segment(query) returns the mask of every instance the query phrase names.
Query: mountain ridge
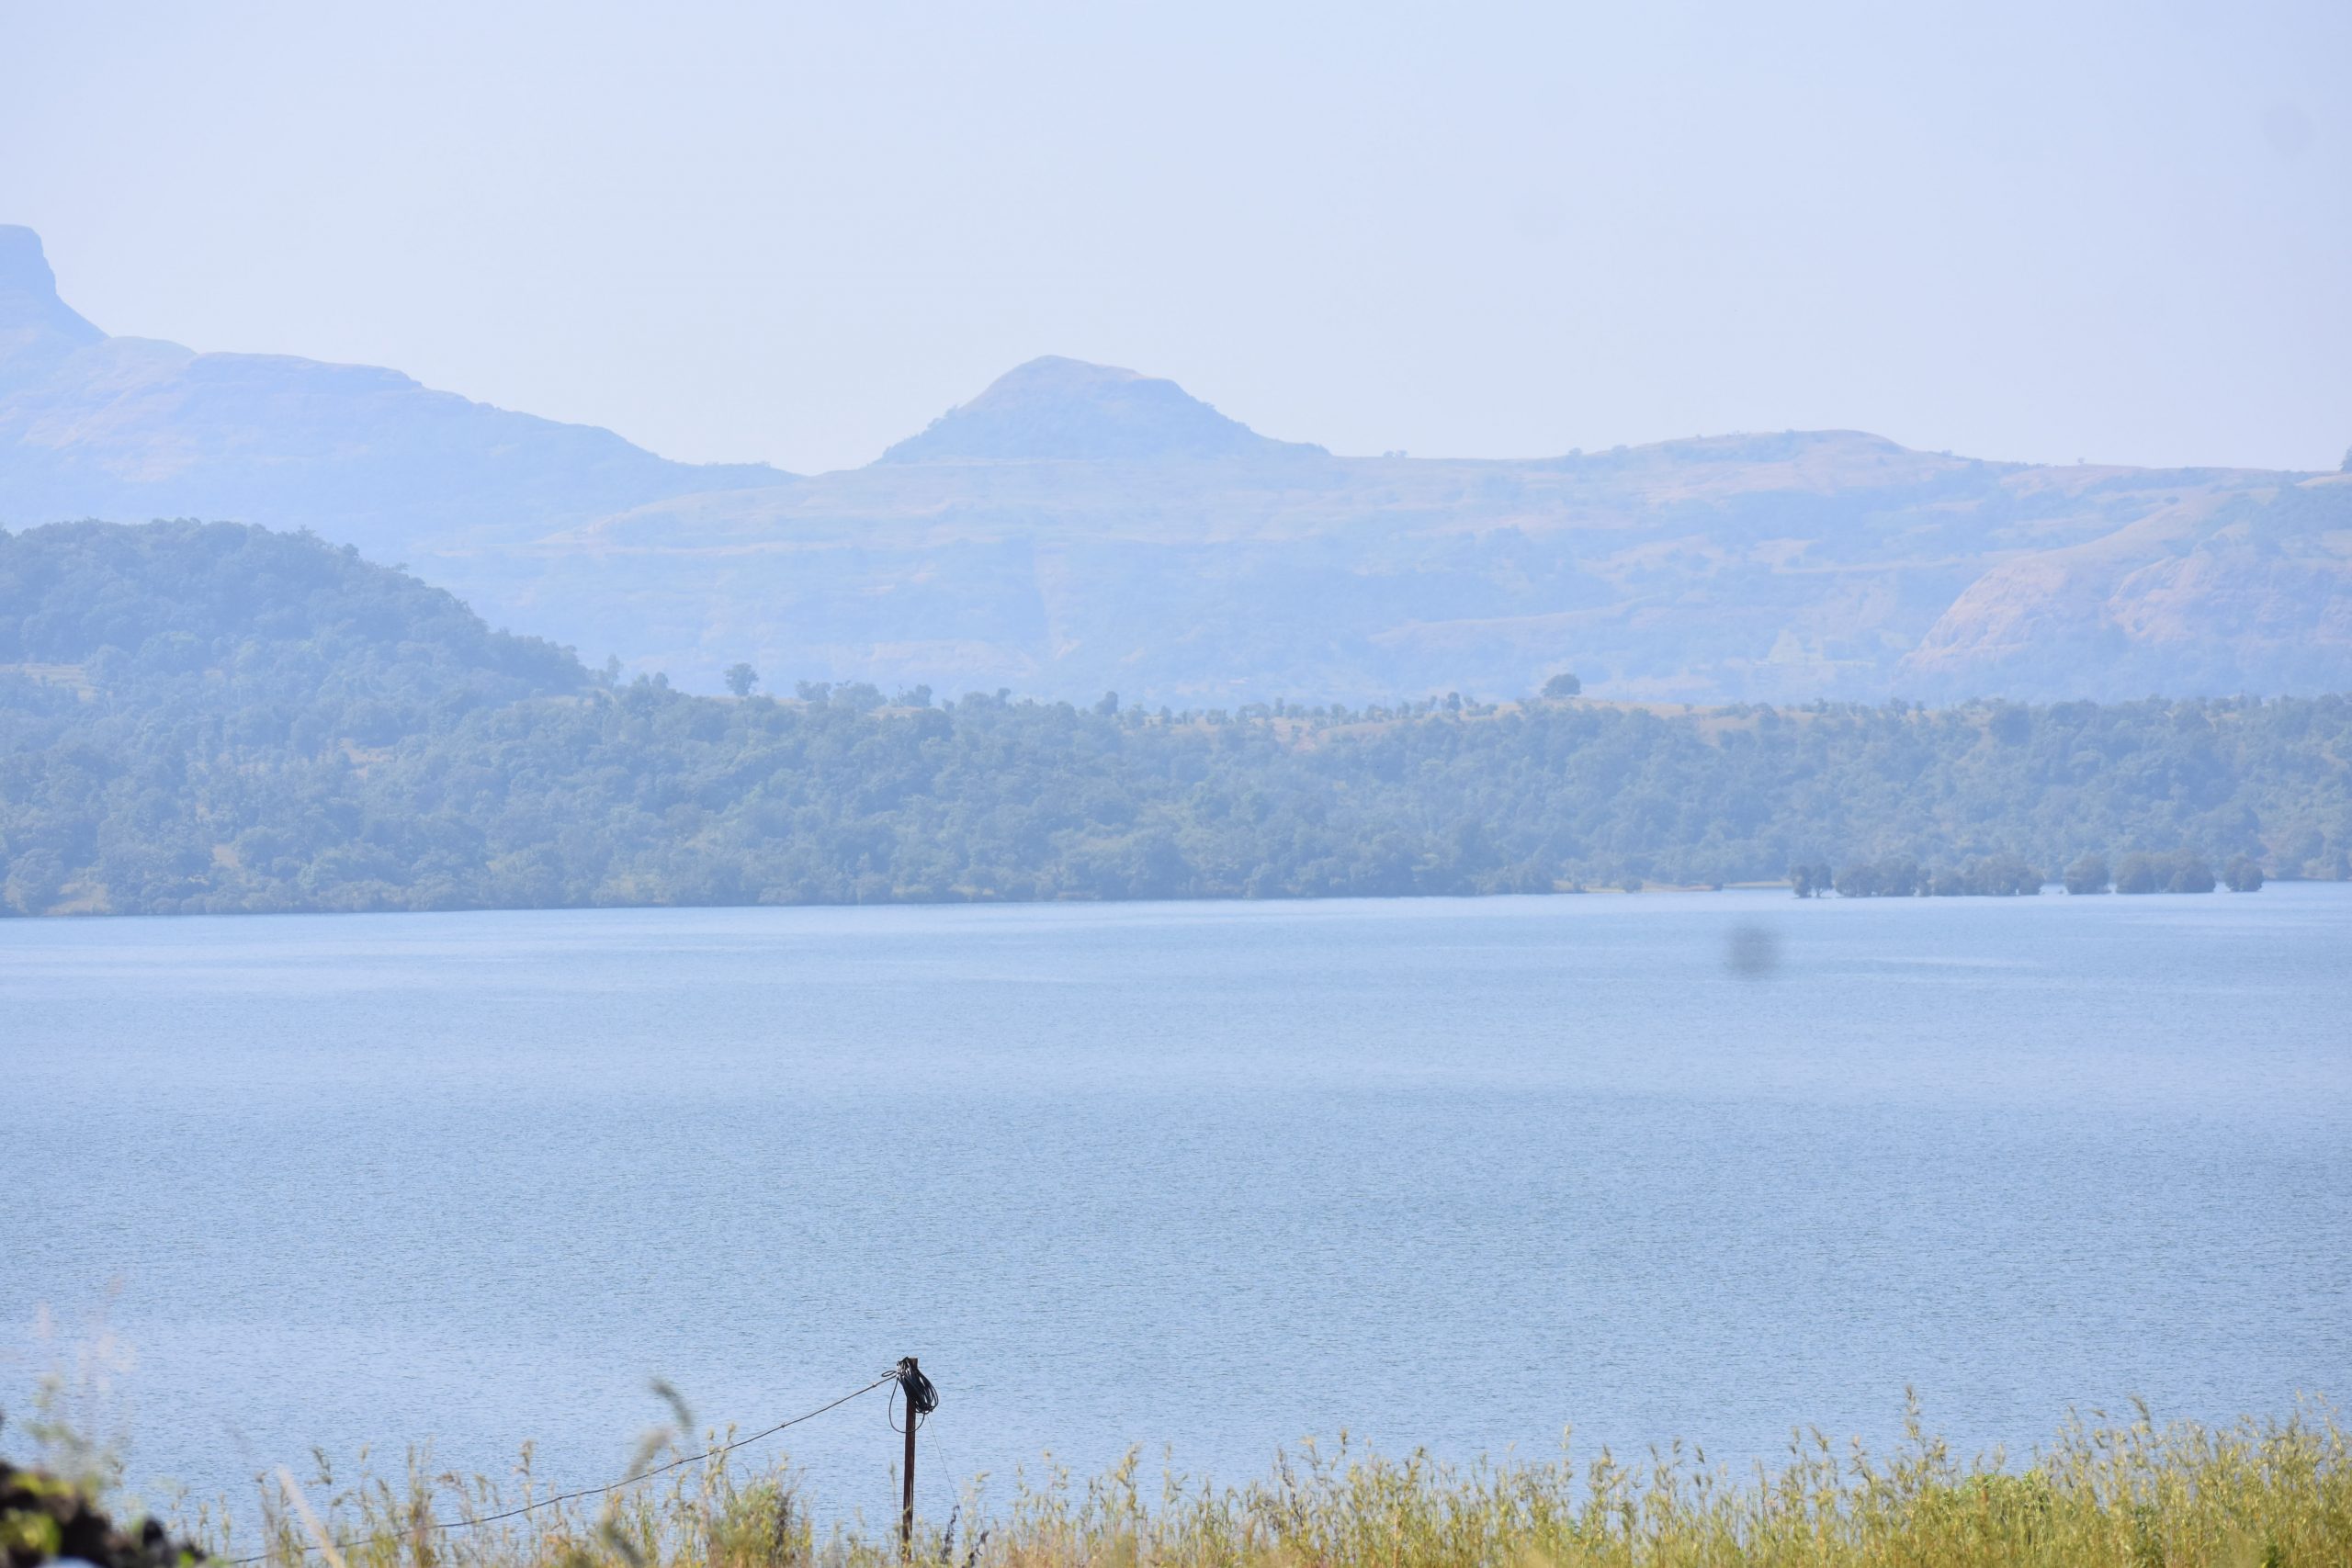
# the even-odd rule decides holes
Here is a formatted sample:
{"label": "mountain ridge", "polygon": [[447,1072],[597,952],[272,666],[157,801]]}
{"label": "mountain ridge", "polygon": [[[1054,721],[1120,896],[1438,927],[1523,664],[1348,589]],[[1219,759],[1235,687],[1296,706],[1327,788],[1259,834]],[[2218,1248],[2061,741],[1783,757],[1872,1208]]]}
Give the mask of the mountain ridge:
{"label": "mountain ridge", "polygon": [[802,477],[756,465],[676,465],[596,427],[559,424],[426,389],[397,371],[107,337],[64,305],[31,231],[0,229],[0,525],[82,517],[212,516],[301,528],[418,569],[492,618],[700,686],[740,660],[786,677],[1024,690],[1091,701],[1103,690],[1179,705],[1295,697],[1366,702],[1446,689],[1508,697],[1572,667],[1597,691],[1657,701],[2202,695],[2352,689],[2352,487],[2335,474],[2011,464],[1910,449],[1865,431],[1745,433],[1522,460],[1349,457],[1263,436],[1163,378],[1057,356],[1027,361],[865,467]]}
{"label": "mountain ridge", "polygon": [[598,427],[561,423],[427,388],[399,370],[276,355],[202,353],[162,340],[111,337],[65,305],[33,231],[0,225],[0,523],[20,525],[78,515],[213,515],[292,527],[308,525],[382,556],[526,540],[549,526],[694,490],[764,483],[783,476],[763,465],[674,464]]}

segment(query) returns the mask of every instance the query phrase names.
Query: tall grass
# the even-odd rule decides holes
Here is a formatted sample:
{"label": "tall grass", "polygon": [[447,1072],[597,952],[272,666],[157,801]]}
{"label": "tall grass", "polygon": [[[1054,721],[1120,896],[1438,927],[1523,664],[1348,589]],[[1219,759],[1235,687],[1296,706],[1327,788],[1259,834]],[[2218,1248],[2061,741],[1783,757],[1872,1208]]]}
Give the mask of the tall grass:
{"label": "tall grass", "polygon": [[[1147,1487],[1136,1456],[1092,1481],[1020,1488],[998,1507],[971,1493],[953,1517],[920,1525],[913,1554],[925,1568],[1940,1568],[1995,1563],[2077,1568],[2344,1568],[2352,1562],[2352,1471],[2344,1427],[2330,1411],[2216,1427],[2098,1418],[2070,1422],[2024,1466],[1959,1459],[1913,1420],[1899,1450],[1880,1459],[1815,1436],[1793,1442],[1785,1462],[1736,1478],[1679,1446],[1631,1465],[1604,1451],[1588,1462],[1452,1466],[1421,1454],[1392,1460],[1343,1444],[1280,1458],[1265,1477],[1237,1487],[1202,1487],[1170,1475]],[[413,1460],[401,1478],[339,1480],[322,1461],[307,1491],[348,1568],[878,1568],[901,1562],[895,1529],[814,1528],[787,1465],[743,1472],[718,1461],[629,1489],[595,1506],[564,1505],[471,1530],[435,1531],[432,1520],[483,1516],[546,1494],[526,1456],[511,1483],[454,1476]],[[258,1534],[237,1539],[216,1511],[192,1521],[218,1554],[269,1553],[276,1568],[321,1563],[310,1528],[265,1490]]]}

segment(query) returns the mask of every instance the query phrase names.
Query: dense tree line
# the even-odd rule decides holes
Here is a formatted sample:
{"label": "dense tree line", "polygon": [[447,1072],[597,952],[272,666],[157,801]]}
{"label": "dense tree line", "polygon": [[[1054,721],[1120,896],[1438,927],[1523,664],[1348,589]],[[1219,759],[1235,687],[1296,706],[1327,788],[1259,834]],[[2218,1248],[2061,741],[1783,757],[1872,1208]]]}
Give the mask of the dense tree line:
{"label": "dense tree line", "polygon": [[778,700],[739,670],[734,698],[689,695],[655,678],[617,685],[549,644],[491,631],[450,596],[308,537],[222,525],[62,525],[0,536],[0,895],[9,912],[411,908],[617,904],[1447,894],[1795,879],[1801,890],[2025,893],[2091,855],[2114,861],[2114,884],[2172,881],[2182,859],[2280,875],[2342,877],[2352,872],[2352,703],[2343,699],[2014,705],[1742,707],[1677,716],[1566,697],[1495,705],[1450,697],[1363,710],[1273,705],[1227,714],[1068,704],[804,683]]}

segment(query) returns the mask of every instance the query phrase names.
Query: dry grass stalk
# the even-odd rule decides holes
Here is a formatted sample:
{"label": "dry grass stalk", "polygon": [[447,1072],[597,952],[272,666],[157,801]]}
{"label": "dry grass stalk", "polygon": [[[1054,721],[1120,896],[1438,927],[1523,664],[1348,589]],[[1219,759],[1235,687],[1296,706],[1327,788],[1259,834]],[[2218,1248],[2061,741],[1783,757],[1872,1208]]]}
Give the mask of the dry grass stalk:
{"label": "dry grass stalk", "polygon": [[[1781,1466],[1737,1480],[1678,1445],[1632,1467],[1606,1450],[1589,1461],[1453,1467],[1419,1453],[1390,1460],[1348,1445],[1282,1457],[1265,1478],[1228,1489],[1191,1484],[1171,1474],[1147,1498],[1136,1457],[1079,1487],[1060,1474],[987,1513],[977,1487],[948,1522],[922,1528],[917,1557],[940,1568],[2342,1568],[2352,1562],[2352,1451],[2335,1415],[2316,1407],[2285,1419],[2158,1426],[2143,1409],[2128,1421],[2074,1420],[2027,1465],[1959,1461],[1913,1419],[1905,1443],[1884,1459],[1806,1436]],[[526,1451],[514,1495],[482,1478],[459,1479],[413,1457],[401,1486],[373,1476],[338,1489],[322,1463],[326,1530],[345,1544],[349,1568],[896,1568],[896,1533],[841,1525],[818,1537],[785,1464],[741,1476],[722,1460],[608,1498],[592,1513],[571,1504],[474,1529],[426,1530],[432,1517],[476,1517],[528,1499],[535,1485]],[[277,1568],[305,1568],[315,1560],[278,1510],[265,1507],[264,1538]],[[957,1542],[955,1518],[989,1520]]]}

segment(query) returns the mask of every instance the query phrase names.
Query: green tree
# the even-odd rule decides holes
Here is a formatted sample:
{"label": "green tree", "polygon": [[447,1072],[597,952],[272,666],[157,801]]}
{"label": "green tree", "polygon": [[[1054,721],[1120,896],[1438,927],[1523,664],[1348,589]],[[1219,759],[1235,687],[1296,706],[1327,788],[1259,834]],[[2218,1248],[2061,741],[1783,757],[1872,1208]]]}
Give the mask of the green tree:
{"label": "green tree", "polygon": [[2217,879],[2205,860],[2192,852],[2183,850],[2167,858],[2165,888],[2167,892],[2205,894],[2215,891]]}
{"label": "green tree", "polygon": [[2109,893],[2112,878],[2109,863],[2104,855],[2094,851],[2085,852],[2066,867],[2063,876],[2064,890],[2071,895],[2094,895]]}
{"label": "green tree", "polygon": [[1548,700],[1562,700],[1577,696],[1581,692],[1581,682],[1577,675],[1570,671],[1561,671],[1548,678],[1542,688],[1542,695]]}
{"label": "green tree", "polygon": [[760,677],[755,669],[747,662],[739,661],[727,669],[722,676],[728,691],[738,698],[748,697],[760,682]]}

